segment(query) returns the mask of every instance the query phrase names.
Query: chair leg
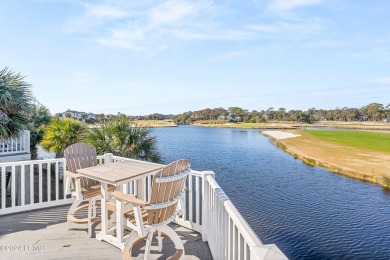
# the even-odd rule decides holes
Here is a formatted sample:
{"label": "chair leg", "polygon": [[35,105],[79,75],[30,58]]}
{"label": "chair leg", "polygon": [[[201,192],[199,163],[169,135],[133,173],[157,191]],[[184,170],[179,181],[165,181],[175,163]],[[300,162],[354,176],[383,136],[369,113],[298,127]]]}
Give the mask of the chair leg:
{"label": "chair leg", "polygon": [[125,246],[123,250],[123,259],[127,260],[131,260],[131,256],[132,248],[134,242],[138,235],[138,232],[134,230],[133,230],[128,237],[125,243]]}
{"label": "chair leg", "polygon": [[96,198],[93,198],[92,208],[93,210],[92,217],[96,217],[97,213]]}
{"label": "chair leg", "polygon": [[176,248],[176,254],[170,259],[180,259],[181,255],[185,255],[184,246],[180,238],[176,232],[170,227],[168,225],[164,225],[160,227],[159,226],[160,231],[166,234],[173,242]]}
{"label": "chair leg", "polygon": [[154,231],[152,230],[151,229],[147,237],[146,241],[144,257],[144,260],[148,260],[149,259],[151,243],[152,243],[153,235]]}
{"label": "chair leg", "polygon": [[92,221],[93,207],[93,199],[90,199],[88,203],[89,203],[88,212],[88,237],[91,238],[92,236],[92,223],[91,219]]}
{"label": "chair leg", "polygon": [[[78,207],[83,201],[81,200],[76,200],[76,202],[75,200],[68,211],[68,216],[70,215],[74,215],[75,212]],[[73,228],[73,224],[67,217],[67,228],[68,230]]]}
{"label": "chair leg", "polygon": [[161,252],[162,252],[162,243],[163,237],[161,235],[161,231],[159,230],[157,230],[158,234],[157,238],[158,242],[158,251]]}

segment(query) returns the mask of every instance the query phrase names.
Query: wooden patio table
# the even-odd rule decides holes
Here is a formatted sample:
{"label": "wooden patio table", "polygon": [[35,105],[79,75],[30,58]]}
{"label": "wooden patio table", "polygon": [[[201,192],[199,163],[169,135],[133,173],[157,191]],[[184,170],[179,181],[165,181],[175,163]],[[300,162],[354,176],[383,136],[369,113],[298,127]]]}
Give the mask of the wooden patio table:
{"label": "wooden patio table", "polygon": [[[108,184],[114,185],[116,186],[116,190],[123,191],[123,184],[139,179],[141,179],[141,185],[139,185],[138,194],[145,185],[145,177],[155,174],[160,169],[165,165],[152,163],[130,159],[125,159],[127,160],[111,163],[107,161],[105,164],[77,170],[78,174],[85,177],[100,181],[101,185],[101,231],[95,236],[99,240],[103,240],[123,250],[124,246],[124,239],[123,235],[124,225],[125,225],[123,216],[121,216],[117,210],[116,221],[116,227],[109,229],[108,224],[108,207],[110,207],[110,202],[107,201],[110,197],[108,190]],[[116,207],[119,207],[118,203],[122,203],[120,201],[116,201]],[[113,235],[116,229],[116,236]]]}

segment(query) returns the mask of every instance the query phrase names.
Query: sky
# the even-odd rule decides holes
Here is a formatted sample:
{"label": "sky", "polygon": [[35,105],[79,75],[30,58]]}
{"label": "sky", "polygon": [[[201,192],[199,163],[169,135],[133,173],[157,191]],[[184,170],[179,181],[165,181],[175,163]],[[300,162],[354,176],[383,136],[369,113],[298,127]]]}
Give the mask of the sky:
{"label": "sky", "polygon": [[208,108],[237,106],[250,110],[265,110],[271,107],[293,109],[359,107],[375,102],[386,105],[390,104],[390,0],[233,0],[223,1],[200,0],[196,1],[174,0],[103,1],[57,0],[6,0],[0,2],[0,69],[7,67],[26,76],[25,80],[33,85],[33,92],[37,100],[54,114],[68,109],[96,113],[115,114],[119,112],[131,115],[144,115],[153,113],[174,114]]}

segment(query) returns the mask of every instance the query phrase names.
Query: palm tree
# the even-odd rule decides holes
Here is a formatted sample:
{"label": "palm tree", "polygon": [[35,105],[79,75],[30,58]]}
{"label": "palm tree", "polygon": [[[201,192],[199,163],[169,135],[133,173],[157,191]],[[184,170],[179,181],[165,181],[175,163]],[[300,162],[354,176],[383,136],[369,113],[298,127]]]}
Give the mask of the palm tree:
{"label": "palm tree", "polygon": [[24,76],[13,72],[6,67],[0,71],[0,140],[2,140],[18,136],[22,131],[26,129],[29,121],[27,114],[34,99],[31,90],[31,85],[23,81]]}
{"label": "palm tree", "polygon": [[42,141],[43,135],[46,125],[50,122],[51,118],[52,118],[49,110],[44,106],[40,104],[32,104],[30,111],[28,114],[30,121],[28,125],[28,129],[30,130],[30,149],[31,157],[32,159],[36,159],[38,158],[38,154],[37,145]]}
{"label": "palm tree", "polygon": [[106,121],[100,124],[100,126],[95,126],[91,131],[87,139],[87,141],[97,149],[97,152],[101,154],[106,153],[111,153],[115,155],[120,156],[154,162],[161,162],[161,158],[156,148],[156,138],[151,135],[151,128],[146,126],[132,126],[132,120],[124,116],[120,116]]}
{"label": "palm tree", "polygon": [[64,151],[68,146],[85,140],[88,133],[88,128],[79,121],[72,118],[68,118],[62,119],[58,117],[53,117],[49,124],[45,130],[41,144],[42,148],[48,151],[57,153],[56,154],[57,159],[62,156]]}

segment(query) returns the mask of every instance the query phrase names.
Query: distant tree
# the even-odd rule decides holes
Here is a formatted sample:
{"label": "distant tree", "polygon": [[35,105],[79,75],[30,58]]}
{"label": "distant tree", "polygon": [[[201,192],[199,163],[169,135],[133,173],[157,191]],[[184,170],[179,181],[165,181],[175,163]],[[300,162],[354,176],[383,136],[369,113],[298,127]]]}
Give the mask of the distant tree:
{"label": "distant tree", "polygon": [[376,103],[372,103],[363,108],[366,112],[369,118],[373,121],[378,121],[382,119],[382,115],[384,108],[383,104]]}
{"label": "distant tree", "polygon": [[97,152],[101,154],[106,153],[113,153],[114,155],[154,162],[161,162],[161,157],[157,150],[155,137],[151,135],[151,128],[144,126],[133,127],[130,119],[126,117],[117,117],[106,121],[99,126],[92,128],[90,133],[88,136],[87,141],[97,149]]}
{"label": "distant tree", "polygon": [[101,113],[97,115],[97,118],[99,122],[103,122],[105,119],[105,115],[102,113]]}
{"label": "distant tree", "polygon": [[243,109],[239,107],[229,107],[228,110],[230,113],[238,116],[243,117],[246,113],[247,112]]}
{"label": "distant tree", "polygon": [[65,115],[66,118],[71,118],[72,117],[70,113],[66,112]]}
{"label": "distant tree", "polygon": [[85,140],[88,133],[88,128],[79,121],[72,118],[68,118],[62,119],[57,117],[53,117],[44,132],[43,139],[41,143],[42,148],[47,151],[56,153],[56,158],[63,156],[63,152],[68,146]]}
{"label": "distant tree", "polygon": [[274,108],[272,107],[268,108],[264,113],[264,117],[266,121],[274,119],[275,113]]}
{"label": "distant tree", "polygon": [[34,100],[31,90],[31,85],[23,80],[25,77],[20,74],[17,74],[6,68],[0,71],[0,140],[4,140],[13,137],[19,136],[23,130],[26,130],[29,120],[27,115],[31,107],[31,105]]}
{"label": "distant tree", "polygon": [[281,121],[285,120],[287,113],[285,108],[279,108],[278,111],[275,112],[275,117],[276,119]]}

